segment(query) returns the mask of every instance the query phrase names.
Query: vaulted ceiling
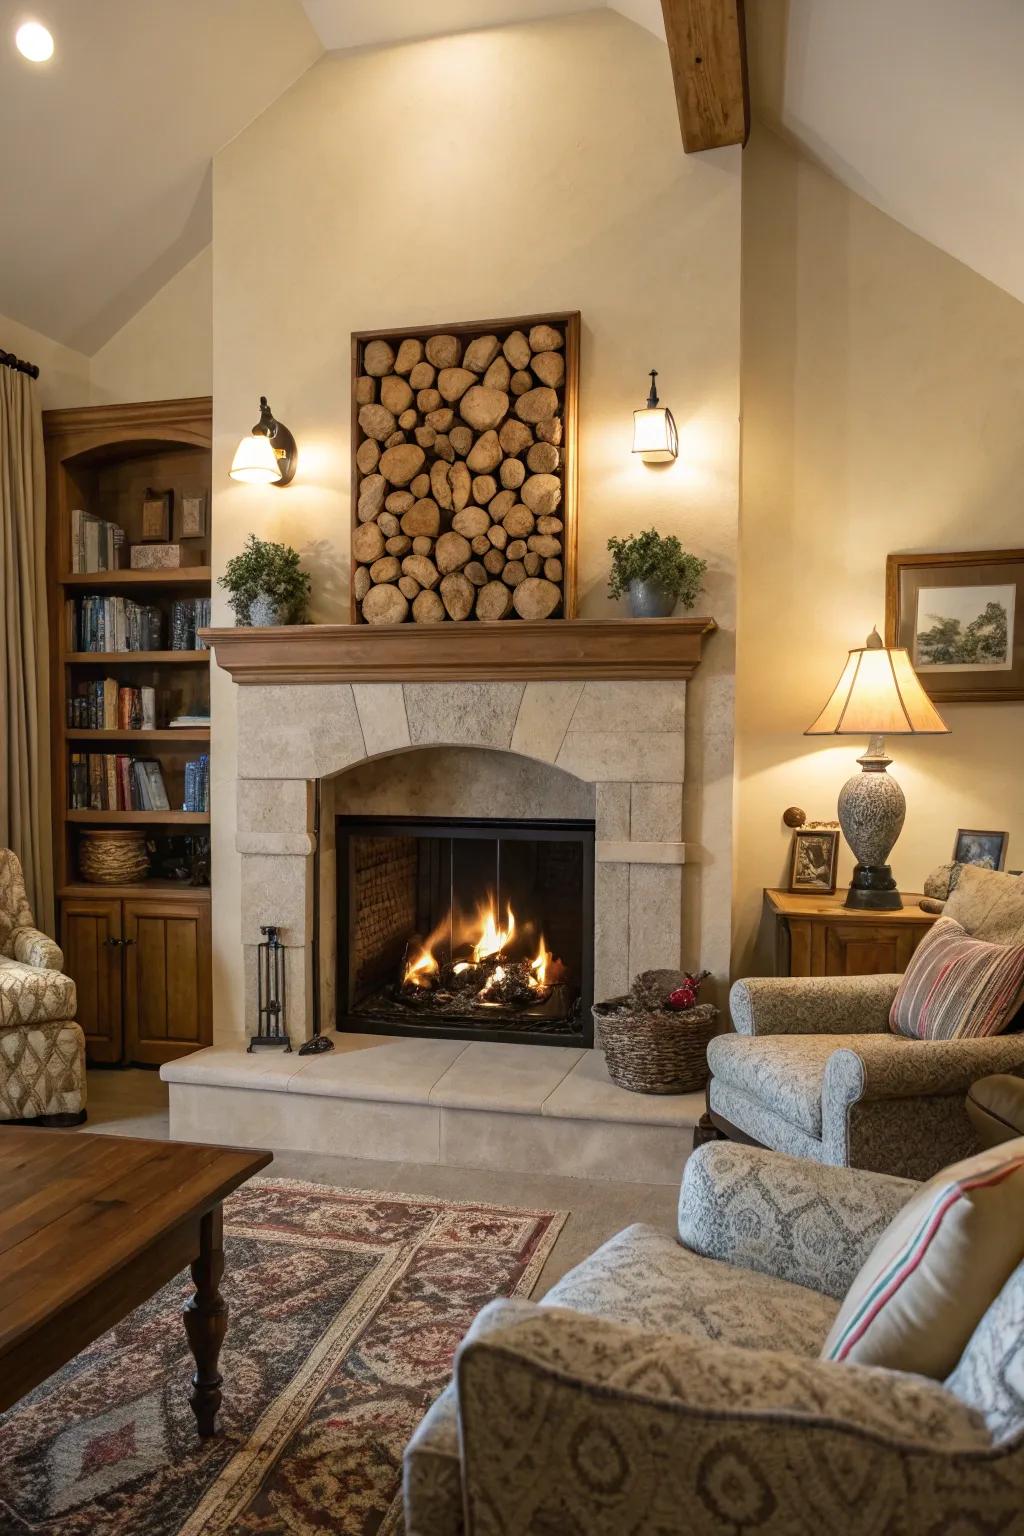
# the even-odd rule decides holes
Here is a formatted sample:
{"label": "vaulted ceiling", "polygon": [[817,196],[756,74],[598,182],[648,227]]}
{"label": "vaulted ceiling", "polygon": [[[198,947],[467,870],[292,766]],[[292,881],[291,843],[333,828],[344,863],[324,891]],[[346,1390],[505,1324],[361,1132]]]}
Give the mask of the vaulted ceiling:
{"label": "vaulted ceiling", "polygon": [[[42,68],[26,64],[13,49],[14,28],[27,13],[23,0],[0,0],[0,311],[58,341],[92,353],[209,240],[211,227],[210,167],[213,155],[290,85],[323,51],[392,44],[419,37],[609,7],[664,38],[660,0],[365,0],[30,0],[33,15],[51,27],[58,45],[54,59]],[[1024,299],[1024,95],[1017,82],[1024,51],[1024,0],[746,0],[753,110],[856,192],[1013,294]]]}
{"label": "vaulted ceiling", "polygon": [[851,189],[901,223],[1024,301],[1024,3],[1020,0],[747,0],[748,52],[754,110]]}

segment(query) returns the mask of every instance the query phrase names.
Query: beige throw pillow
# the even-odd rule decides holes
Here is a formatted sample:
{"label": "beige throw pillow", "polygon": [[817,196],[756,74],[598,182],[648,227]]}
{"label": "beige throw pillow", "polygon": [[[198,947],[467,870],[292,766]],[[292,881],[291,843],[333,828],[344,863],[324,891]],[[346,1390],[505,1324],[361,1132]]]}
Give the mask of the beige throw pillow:
{"label": "beige throw pillow", "polygon": [[944,1380],[955,1367],[971,1335],[1017,1265],[1024,1259],[1024,1138],[1018,1138],[947,1168],[923,1186],[892,1222],[851,1286],[823,1347],[821,1358],[912,1372]]}

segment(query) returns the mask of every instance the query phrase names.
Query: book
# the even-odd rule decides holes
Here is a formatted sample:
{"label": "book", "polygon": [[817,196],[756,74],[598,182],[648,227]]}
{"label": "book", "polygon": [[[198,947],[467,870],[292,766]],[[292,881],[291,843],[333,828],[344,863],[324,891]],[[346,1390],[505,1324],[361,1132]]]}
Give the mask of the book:
{"label": "book", "polygon": [[144,686],[139,689],[141,710],[141,724],[143,729],[148,730],[156,729],[156,697],[155,688],[148,686]]}

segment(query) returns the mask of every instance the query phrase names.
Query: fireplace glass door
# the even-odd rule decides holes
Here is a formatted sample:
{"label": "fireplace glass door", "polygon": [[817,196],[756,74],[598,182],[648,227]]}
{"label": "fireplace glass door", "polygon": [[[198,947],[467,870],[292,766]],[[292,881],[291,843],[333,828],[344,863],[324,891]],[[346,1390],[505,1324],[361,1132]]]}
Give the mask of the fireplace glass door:
{"label": "fireplace glass door", "polygon": [[584,1046],[592,1043],[594,823],[573,821],[432,820],[337,817],[338,1029]]}

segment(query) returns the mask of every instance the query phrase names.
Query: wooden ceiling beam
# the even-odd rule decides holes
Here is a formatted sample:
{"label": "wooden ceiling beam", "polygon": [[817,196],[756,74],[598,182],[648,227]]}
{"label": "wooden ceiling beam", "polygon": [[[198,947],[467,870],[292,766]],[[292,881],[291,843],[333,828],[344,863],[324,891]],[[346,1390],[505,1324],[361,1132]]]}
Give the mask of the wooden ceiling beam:
{"label": "wooden ceiling beam", "polygon": [[749,108],[744,27],[743,0],[661,0],[684,149],[687,154],[738,144],[745,144],[749,133]]}

